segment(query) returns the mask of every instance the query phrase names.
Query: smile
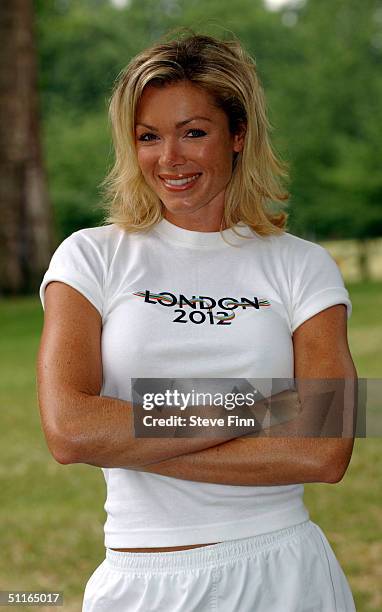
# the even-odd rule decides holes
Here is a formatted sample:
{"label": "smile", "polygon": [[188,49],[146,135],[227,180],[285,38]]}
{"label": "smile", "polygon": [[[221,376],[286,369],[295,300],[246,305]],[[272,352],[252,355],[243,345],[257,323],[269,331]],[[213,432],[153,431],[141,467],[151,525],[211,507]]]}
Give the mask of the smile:
{"label": "smile", "polygon": [[180,178],[171,178],[160,176],[161,179],[166,187],[172,190],[181,190],[189,188],[194,184],[201,174],[199,173],[188,177]]}

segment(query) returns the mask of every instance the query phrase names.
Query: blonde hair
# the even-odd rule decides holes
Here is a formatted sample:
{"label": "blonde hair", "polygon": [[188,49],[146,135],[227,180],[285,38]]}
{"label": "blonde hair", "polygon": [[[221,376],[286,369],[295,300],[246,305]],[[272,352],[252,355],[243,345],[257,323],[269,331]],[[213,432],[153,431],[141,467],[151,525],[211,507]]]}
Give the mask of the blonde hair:
{"label": "blonde hair", "polygon": [[226,189],[224,214],[221,229],[231,227],[240,221],[245,223],[260,235],[280,234],[285,228],[287,214],[283,211],[278,213],[272,212],[269,205],[274,201],[282,205],[288,198],[288,193],[281,188],[279,177],[288,178],[286,163],[277,158],[270,143],[268,133],[272,128],[267,118],[264,94],[257,75],[255,61],[244,49],[237,39],[223,41],[211,36],[194,34],[164,42],[159,42],[138,54],[118,76],[110,99],[109,112],[115,152],[115,163],[102,184],[105,193],[106,223],[114,223],[129,232],[148,229],[163,218],[163,205],[160,199],[146,183],[139,168],[135,146],[135,119],[138,105],[145,86],[161,86],[186,81],[200,87],[211,95],[216,105],[227,113],[231,134],[237,134],[244,126],[246,130],[243,151],[234,155],[232,176]]}

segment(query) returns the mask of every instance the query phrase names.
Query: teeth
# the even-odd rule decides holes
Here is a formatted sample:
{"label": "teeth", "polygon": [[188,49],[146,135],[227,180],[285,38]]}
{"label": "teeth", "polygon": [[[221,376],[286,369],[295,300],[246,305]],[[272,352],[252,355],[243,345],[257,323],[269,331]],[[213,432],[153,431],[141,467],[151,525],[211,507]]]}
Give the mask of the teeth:
{"label": "teeth", "polygon": [[191,182],[195,180],[199,176],[197,173],[196,175],[182,179],[163,179],[166,184],[177,186],[181,186]]}

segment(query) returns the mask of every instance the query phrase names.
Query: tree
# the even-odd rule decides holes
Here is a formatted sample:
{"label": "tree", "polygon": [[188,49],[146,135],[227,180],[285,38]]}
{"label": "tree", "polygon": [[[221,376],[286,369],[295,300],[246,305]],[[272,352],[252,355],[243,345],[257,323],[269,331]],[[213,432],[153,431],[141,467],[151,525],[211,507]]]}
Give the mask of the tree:
{"label": "tree", "polygon": [[284,68],[285,78],[281,80],[281,86],[285,88],[285,101],[280,100],[279,115],[284,125],[284,131],[291,134],[290,147],[292,166],[293,193],[296,203],[291,206],[293,226],[296,231],[317,239],[330,238],[369,238],[382,235],[382,178],[379,170],[382,153],[382,107],[380,102],[382,90],[382,0],[322,0],[306,2],[298,12],[298,22],[289,34],[295,37],[300,54],[297,62]]}
{"label": "tree", "polygon": [[276,12],[265,11],[263,0],[139,0],[129,0],[124,8],[118,9],[108,0],[35,0],[39,35],[40,85],[47,162],[57,224],[61,238],[85,225],[98,223],[100,216],[97,210],[97,188],[110,165],[112,154],[107,130],[106,105],[115,78],[131,57],[172,28],[183,26],[224,37],[234,32],[256,60],[260,79],[264,86],[272,131],[272,143],[282,158],[290,164],[291,175],[290,230],[312,240],[344,238],[365,239],[382,234],[382,181],[379,169],[382,152],[382,71],[382,0],[299,0]]}
{"label": "tree", "polygon": [[3,43],[0,64],[0,104],[2,120],[0,130],[0,213],[1,217],[0,232],[0,293],[7,294],[25,293],[36,289],[49,262],[53,246],[52,218],[43,166],[40,142],[37,94],[37,72],[34,40],[32,0],[3,0],[0,4],[0,32]]}

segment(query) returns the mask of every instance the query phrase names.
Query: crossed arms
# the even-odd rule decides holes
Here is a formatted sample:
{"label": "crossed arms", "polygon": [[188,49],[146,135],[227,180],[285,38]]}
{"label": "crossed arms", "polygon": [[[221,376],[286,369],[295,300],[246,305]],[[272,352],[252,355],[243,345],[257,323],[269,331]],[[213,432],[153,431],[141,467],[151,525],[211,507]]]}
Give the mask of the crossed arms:
{"label": "crossed arms", "polygon": [[[102,382],[101,339],[101,318],[97,310],[76,290],[61,282],[50,282],[45,291],[45,318],[37,365],[38,397],[42,424],[49,449],[57,461],[64,464],[81,463],[102,467],[121,467],[189,480],[236,485],[270,485],[312,482],[338,482],[343,476],[350,461],[354,441],[352,437],[341,438],[327,437],[316,438],[298,436],[305,424],[298,419],[276,426],[257,437],[224,438],[148,439],[134,437],[132,405],[128,402],[99,395]],[[324,310],[301,325],[294,333],[295,378],[302,381],[312,379],[344,379],[356,381],[356,372],[348,347],[346,329],[346,307],[340,304]],[[306,406],[308,391],[302,382],[298,399]],[[352,418],[353,405],[346,408]]]}

